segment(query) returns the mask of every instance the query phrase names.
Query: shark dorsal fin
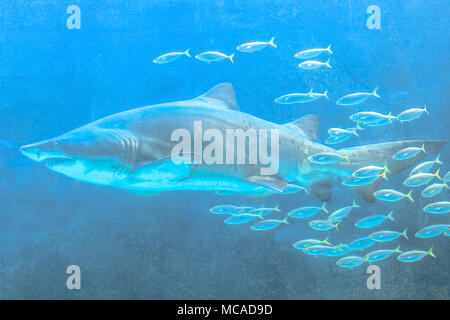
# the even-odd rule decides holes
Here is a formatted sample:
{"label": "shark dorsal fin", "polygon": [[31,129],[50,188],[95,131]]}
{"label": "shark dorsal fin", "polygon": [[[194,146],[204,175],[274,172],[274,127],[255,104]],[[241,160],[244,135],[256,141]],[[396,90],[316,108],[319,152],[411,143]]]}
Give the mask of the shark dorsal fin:
{"label": "shark dorsal fin", "polygon": [[318,141],[318,133],[320,122],[319,117],[316,115],[312,114],[308,114],[292,122],[285,124],[285,126],[288,126],[292,128],[299,129],[305,136],[314,141]]}
{"label": "shark dorsal fin", "polygon": [[230,109],[239,110],[239,107],[236,101],[235,93],[233,87],[230,83],[223,83],[215,86],[208,91],[204,94],[194,100],[201,99],[201,100],[206,99],[214,99],[220,101],[225,107]]}

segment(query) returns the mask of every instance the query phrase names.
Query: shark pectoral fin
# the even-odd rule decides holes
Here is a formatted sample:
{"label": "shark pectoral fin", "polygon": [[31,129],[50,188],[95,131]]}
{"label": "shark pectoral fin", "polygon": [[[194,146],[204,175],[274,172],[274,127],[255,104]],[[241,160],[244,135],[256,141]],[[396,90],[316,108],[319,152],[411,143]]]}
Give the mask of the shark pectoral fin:
{"label": "shark pectoral fin", "polygon": [[252,183],[272,190],[280,193],[283,192],[287,185],[288,184],[286,180],[279,178],[271,176],[252,176],[246,179],[247,181]]}
{"label": "shark pectoral fin", "polygon": [[224,83],[216,85],[207,92],[199,97],[194,99],[195,100],[215,99],[222,105],[226,108],[230,109],[239,110],[239,107],[236,101],[235,93],[233,87],[230,83]]}
{"label": "shark pectoral fin", "polygon": [[355,190],[359,196],[360,196],[366,201],[371,203],[375,202],[375,198],[372,194],[376,191],[381,180],[379,177],[378,179],[371,183],[371,184],[360,186],[355,188]]}
{"label": "shark pectoral fin", "polygon": [[304,136],[314,141],[318,141],[318,132],[320,124],[320,121],[318,116],[313,114],[309,114],[289,123],[283,125],[300,131]]}
{"label": "shark pectoral fin", "polygon": [[330,201],[331,197],[331,182],[328,180],[319,180],[317,181],[316,181],[311,184],[309,189],[313,195],[323,202],[327,202]]}
{"label": "shark pectoral fin", "polygon": [[162,192],[158,191],[152,191],[136,189],[130,189],[131,192],[137,195],[146,196],[151,196],[156,195]]}

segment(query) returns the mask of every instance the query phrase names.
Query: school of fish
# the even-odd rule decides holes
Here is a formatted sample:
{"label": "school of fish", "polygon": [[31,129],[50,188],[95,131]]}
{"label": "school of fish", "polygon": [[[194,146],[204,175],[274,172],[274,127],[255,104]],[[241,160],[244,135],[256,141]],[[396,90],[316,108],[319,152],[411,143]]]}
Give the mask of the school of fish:
{"label": "school of fish", "polygon": [[[399,262],[417,262],[428,256],[435,257],[432,247],[402,251],[398,245],[394,247],[386,244],[401,237],[408,239],[408,229],[401,230],[396,226],[394,231],[387,228],[369,233],[367,236],[345,243],[332,244],[327,236],[322,239],[300,239],[291,246],[306,254],[316,256],[341,257],[336,261],[337,266],[351,269],[369,263],[379,262],[395,255]],[[295,221],[310,219],[307,226],[319,232],[334,230],[338,231],[338,227],[350,213],[360,207],[354,200],[352,204],[338,209],[330,213],[326,207],[325,201],[321,206],[303,206],[291,209],[287,214],[280,216],[280,207],[255,207],[244,205],[233,205],[227,204],[215,206],[209,210],[213,215],[228,215],[224,222],[231,225],[250,224],[250,230],[265,231],[278,228],[282,225],[289,225]],[[413,202],[413,190],[419,187],[424,187],[420,194],[424,199],[433,197],[444,191],[449,189],[450,171],[441,177],[438,168],[434,173],[430,172],[435,165],[444,165],[438,155],[436,159],[423,162],[414,167],[403,183],[405,187],[410,188],[407,193],[392,189],[376,190],[372,195],[377,199],[388,202],[394,202],[407,199]],[[390,125],[395,120],[401,123],[413,121],[428,113],[427,106],[421,108],[410,108],[395,116],[391,113],[383,114],[373,111],[362,111],[350,115],[349,119],[355,123],[354,127],[344,128],[330,128],[325,143],[330,145],[342,143],[354,136],[359,136],[358,131],[366,127]],[[342,181],[342,185],[349,187],[357,187],[372,183],[380,177],[387,180],[390,171],[386,163],[362,167],[354,171],[350,177]],[[324,55],[333,55],[330,44],[328,47],[303,50],[295,54],[294,58],[304,60],[296,66],[303,70],[332,69],[329,56],[326,61],[312,60]],[[288,104],[309,103],[321,98],[329,99],[328,90],[316,93],[312,87],[308,92],[288,93],[278,97],[273,101],[278,104]],[[394,210],[383,214],[371,215],[361,219],[354,224],[355,228],[369,230],[391,222],[395,223]],[[339,106],[352,106],[362,104],[371,97],[380,98],[377,88],[369,92],[354,92],[341,97],[335,103]],[[431,238],[441,235],[450,237],[450,224],[432,224],[419,230],[413,235],[418,238]],[[343,161],[349,161],[348,156],[334,153],[317,153],[308,157],[308,162],[325,165]],[[268,41],[258,41],[241,44],[235,49],[239,52],[252,53],[270,46],[277,48],[273,37]],[[229,55],[216,51],[209,51],[196,54],[195,59],[209,63],[228,59],[233,64],[234,53]],[[421,153],[428,153],[423,146],[420,145],[399,150],[392,156],[395,161],[404,161],[415,157]],[[450,212],[450,201],[439,201],[427,204],[423,209],[424,214],[443,215]],[[154,59],[154,63],[162,64],[174,61],[183,56],[191,57],[188,49],[183,52],[173,52],[162,55]],[[379,243],[383,248],[370,251],[363,255],[356,255],[352,252],[365,250]],[[304,190],[301,188],[293,188],[292,193]],[[277,218],[267,218],[268,214],[277,215]],[[437,179],[438,183],[429,183]],[[321,218],[313,218],[320,214]]]}

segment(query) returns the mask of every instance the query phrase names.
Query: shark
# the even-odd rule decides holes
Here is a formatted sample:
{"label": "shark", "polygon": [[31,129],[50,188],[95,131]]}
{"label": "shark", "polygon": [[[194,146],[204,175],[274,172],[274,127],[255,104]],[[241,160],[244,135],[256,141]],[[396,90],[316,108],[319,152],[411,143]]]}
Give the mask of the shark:
{"label": "shark", "polygon": [[[304,189],[323,201],[331,200],[331,186],[334,180],[349,178],[356,169],[369,165],[387,165],[392,175],[417,163],[426,156],[423,152],[413,158],[399,161],[391,158],[397,151],[410,146],[423,146],[428,153],[437,153],[446,141],[408,140],[373,144],[349,148],[337,149],[321,144],[318,140],[320,121],[316,115],[306,115],[289,123],[277,124],[240,111],[232,84],[224,83],[215,86],[200,96],[193,99],[152,105],[128,110],[105,117],[53,138],[20,147],[20,151],[27,157],[46,166],[51,170],[81,181],[124,189],[140,195],[149,195],[172,190],[213,190],[220,194],[238,193],[255,197],[281,193],[291,193],[293,185]],[[277,133],[277,171],[270,174],[260,174],[267,163],[232,163],[204,163],[197,161],[199,151],[194,141],[186,142],[186,149],[180,149],[175,158],[173,150],[180,141],[175,139],[173,133],[180,129],[195,136],[196,124],[200,122],[204,131],[209,129],[226,137],[226,131],[230,129],[255,132],[260,141],[269,141],[273,135],[262,134],[269,131]],[[347,159],[331,164],[320,164],[307,161],[310,155],[323,152],[338,154]],[[382,179],[378,179],[370,184],[354,188],[359,195],[368,202],[376,201],[373,195]],[[246,157],[251,152],[249,147],[245,152]],[[271,147],[272,157],[275,149]]]}

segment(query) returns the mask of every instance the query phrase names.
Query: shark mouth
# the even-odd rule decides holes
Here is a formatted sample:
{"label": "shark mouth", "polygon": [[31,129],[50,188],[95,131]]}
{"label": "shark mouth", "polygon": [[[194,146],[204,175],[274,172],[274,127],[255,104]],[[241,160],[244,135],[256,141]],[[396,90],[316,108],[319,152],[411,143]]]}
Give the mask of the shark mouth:
{"label": "shark mouth", "polygon": [[76,162],[77,161],[73,159],[68,157],[51,157],[42,160],[40,162],[45,164],[48,168],[50,168],[57,165],[72,164]]}

